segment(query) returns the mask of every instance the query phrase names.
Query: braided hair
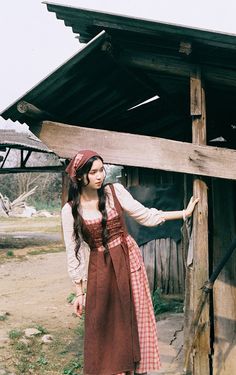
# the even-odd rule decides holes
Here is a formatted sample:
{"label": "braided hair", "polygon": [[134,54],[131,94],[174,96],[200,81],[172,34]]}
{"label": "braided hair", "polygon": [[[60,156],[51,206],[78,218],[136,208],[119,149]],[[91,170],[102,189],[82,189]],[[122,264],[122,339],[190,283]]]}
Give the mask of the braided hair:
{"label": "braided hair", "polygon": [[[84,235],[83,230],[82,219],[81,215],[79,211],[82,188],[88,185],[90,181],[88,175],[90,171],[95,160],[100,160],[103,162],[102,158],[98,156],[93,156],[80,168],[76,172],[76,181],[70,180],[69,190],[68,195],[68,200],[71,204],[72,210],[72,214],[74,219],[73,236],[76,244],[75,248],[75,252],[76,258],[80,261],[79,251]],[[108,234],[107,225],[106,195],[105,186],[103,183],[101,187],[98,191],[98,208],[102,215],[102,243],[107,251]]]}

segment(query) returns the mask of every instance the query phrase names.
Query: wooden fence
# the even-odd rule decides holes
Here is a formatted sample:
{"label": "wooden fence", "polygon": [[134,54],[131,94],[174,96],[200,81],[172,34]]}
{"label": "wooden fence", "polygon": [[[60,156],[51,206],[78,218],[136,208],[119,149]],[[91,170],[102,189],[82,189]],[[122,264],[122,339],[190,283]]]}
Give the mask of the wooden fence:
{"label": "wooden fence", "polygon": [[184,294],[185,278],[184,250],[181,242],[177,243],[172,238],[167,238],[165,239],[159,239],[153,240],[141,246],[140,247],[147,273],[150,287],[151,293],[158,287],[164,294]]}

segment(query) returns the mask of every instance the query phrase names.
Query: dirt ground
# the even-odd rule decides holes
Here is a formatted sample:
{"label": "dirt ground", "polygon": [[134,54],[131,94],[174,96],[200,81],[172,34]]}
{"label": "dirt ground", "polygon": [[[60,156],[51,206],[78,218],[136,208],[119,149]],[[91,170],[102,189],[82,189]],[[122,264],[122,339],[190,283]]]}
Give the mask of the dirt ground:
{"label": "dirt ground", "polygon": [[[65,338],[65,346],[68,345],[68,341],[73,340],[69,337],[78,324],[78,319],[72,315],[72,306],[67,301],[68,295],[73,291],[73,287],[67,273],[66,264],[66,256],[64,251],[33,255],[28,254],[24,248],[17,250],[17,257],[6,258],[0,262],[0,315],[7,311],[8,315],[6,320],[0,321],[0,373],[5,374],[3,369],[7,370],[13,374],[21,373],[15,370],[14,364],[15,358],[11,341],[9,337],[9,332],[13,330],[20,330],[37,326],[43,326],[51,335],[61,335],[61,343]],[[182,366],[183,317],[182,314],[166,314],[161,317],[157,324],[162,365],[162,369],[157,374],[179,374]],[[73,372],[63,372],[50,370],[43,372],[37,373],[35,369],[29,372],[35,375],[47,374],[51,375],[58,374],[73,374]],[[56,240],[60,242],[60,232]]]}

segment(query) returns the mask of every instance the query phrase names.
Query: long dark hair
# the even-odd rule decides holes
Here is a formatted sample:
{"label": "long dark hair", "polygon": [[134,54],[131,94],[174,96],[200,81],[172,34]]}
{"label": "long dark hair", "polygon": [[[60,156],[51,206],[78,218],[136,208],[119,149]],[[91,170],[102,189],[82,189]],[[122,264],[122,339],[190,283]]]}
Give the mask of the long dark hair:
{"label": "long dark hair", "polygon": [[[75,251],[76,257],[80,262],[79,249],[83,240],[84,235],[83,230],[82,218],[79,211],[80,199],[82,188],[89,184],[89,179],[88,174],[92,167],[94,160],[101,160],[103,163],[103,159],[99,156],[93,156],[80,168],[76,172],[76,181],[70,180],[68,195],[68,200],[71,204],[72,209],[72,213],[74,220],[73,236],[76,244]],[[107,228],[107,220],[106,201],[106,197],[107,197],[104,184],[98,190],[98,200],[99,198],[98,207],[102,215],[102,243],[106,250],[107,250],[108,233]],[[84,175],[86,178],[87,184],[85,184],[84,179]]]}

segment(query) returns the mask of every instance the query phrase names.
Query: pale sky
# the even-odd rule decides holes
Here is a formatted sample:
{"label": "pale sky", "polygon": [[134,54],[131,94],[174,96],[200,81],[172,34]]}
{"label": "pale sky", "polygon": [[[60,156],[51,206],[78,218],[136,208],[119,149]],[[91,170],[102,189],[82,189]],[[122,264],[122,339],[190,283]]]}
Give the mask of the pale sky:
{"label": "pale sky", "polygon": [[[1,3],[0,21],[1,48],[0,85],[1,89],[0,98],[0,112],[2,111],[68,59],[79,50],[81,46],[70,28],[65,26],[63,21],[56,19],[55,14],[47,11],[46,5],[42,4],[40,0],[8,0]],[[51,2],[124,15],[170,23],[222,32],[236,35],[236,0],[131,0],[59,0]],[[0,119],[0,128],[22,129],[22,125]]]}

